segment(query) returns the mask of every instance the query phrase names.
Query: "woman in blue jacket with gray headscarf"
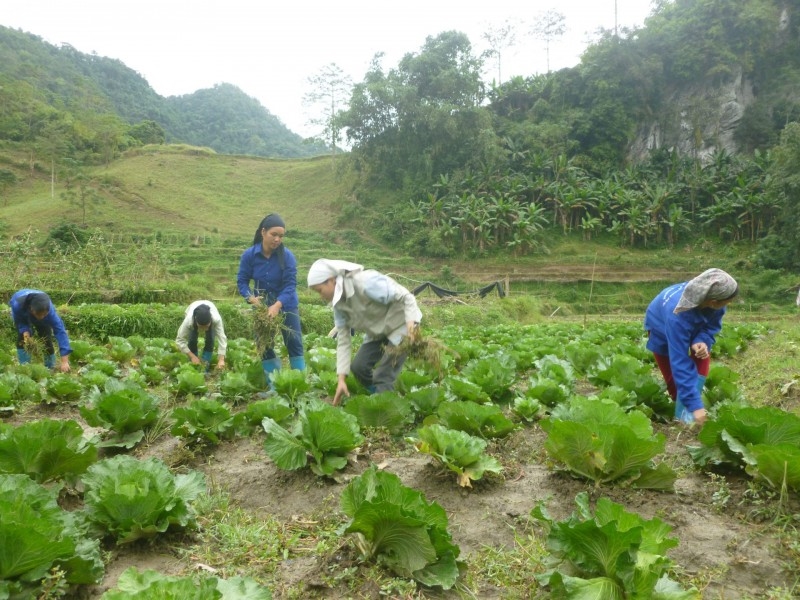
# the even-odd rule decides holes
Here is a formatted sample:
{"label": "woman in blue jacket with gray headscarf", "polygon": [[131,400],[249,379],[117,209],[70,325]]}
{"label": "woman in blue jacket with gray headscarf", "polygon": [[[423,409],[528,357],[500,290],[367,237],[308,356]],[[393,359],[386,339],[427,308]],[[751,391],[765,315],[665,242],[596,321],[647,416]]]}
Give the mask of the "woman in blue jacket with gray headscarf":
{"label": "woman in blue jacket with gray headscarf", "polygon": [[[297,264],[295,256],[282,244],[286,232],[284,220],[278,215],[273,213],[266,216],[261,222],[254,236],[253,245],[242,253],[237,279],[238,292],[252,305],[265,304],[268,308],[268,314],[272,319],[282,312],[284,316],[282,336],[287,349],[291,369],[305,370],[304,354],[301,325],[299,314],[299,302],[296,288]],[[262,357],[262,365],[269,381],[269,374],[281,368],[281,361],[277,356],[273,347],[267,347]],[[254,288],[249,288],[252,279]]]}
{"label": "woman in blue jacket with gray headscarf", "polygon": [[682,421],[704,423],[707,418],[707,412],[703,405],[701,394],[710,365],[710,354],[717,334],[721,331],[722,321],[727,305],[738,295],[738,285],[734,278],[721,269],[711,268],[687,282],[676,284],[662,290],[650,304],[646,312],[644,326],[648,333],[647,349],[653,352],[657,364],[666,382],[668,391],[676,404],[675,417]]}

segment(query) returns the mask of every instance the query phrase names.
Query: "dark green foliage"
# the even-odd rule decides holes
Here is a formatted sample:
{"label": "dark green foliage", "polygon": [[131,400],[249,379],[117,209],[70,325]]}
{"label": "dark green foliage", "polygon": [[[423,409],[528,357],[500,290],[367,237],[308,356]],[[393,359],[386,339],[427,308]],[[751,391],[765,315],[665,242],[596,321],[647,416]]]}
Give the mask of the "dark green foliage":
{"label": "dark green foliage", "polygon": [[[36,36],[0,26],[0,99],[5,109],[0,120],[0,139],[28,142],[39,141],[48,159],[66,153],[83,162],[107,163],[122,150],[144,144],[179,142],[212,148],[220,153],[283,157],[303,157],[327,153],[321,144],[306,144],[301,136],[288,130],[278,118],[234,85],[222,84],[184,96],[160,97],[143,77],[116,59],[81,53],[67,44],[56,47]],[[219,122],[225,122],[228,126],[220,132]],[[52,94],[57,86],[59,96]]]}

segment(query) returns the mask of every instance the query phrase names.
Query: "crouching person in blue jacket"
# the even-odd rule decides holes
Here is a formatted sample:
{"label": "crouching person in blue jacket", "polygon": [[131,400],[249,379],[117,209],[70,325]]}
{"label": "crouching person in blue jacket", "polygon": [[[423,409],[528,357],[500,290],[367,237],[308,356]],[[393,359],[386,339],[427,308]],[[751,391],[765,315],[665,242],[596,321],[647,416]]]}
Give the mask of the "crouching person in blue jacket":
{"label": "crouching person in blue jacket", "polygon": [[24,364],[29,363],[31,359],[30,354],[26,348],[26,344],[30,338],[37,337],[43,340],[45,348],[44,364],[49,368],[54,368],[56,364],[55,348],[54,339],[58,344],[60,360],[58,367],[61,372],[70,372],[70,366],[69,355],[72,351],[66,329],[49,296],[43,291],[32,289],[21,289],[11,297],[9,304],[11,308],[12,318],[18,333],[18,337],[16,345],[19,363]]}
{"label": "crouching person in blue jacket", "polygon": [[727,305],[738,295],[738,285],[734,278],[721,269],[711,268],[689,281],[673,285],[661,291],[649,305],[645,315],[644,326],[648,333],[647,349],[653,352],[655,360],[664,378],[669,393],[676,405],[675,417],[683,422],[703,424],[707,417],[701,394],[710,366],[710,355],[717,334],[721,331],[722,321]]}

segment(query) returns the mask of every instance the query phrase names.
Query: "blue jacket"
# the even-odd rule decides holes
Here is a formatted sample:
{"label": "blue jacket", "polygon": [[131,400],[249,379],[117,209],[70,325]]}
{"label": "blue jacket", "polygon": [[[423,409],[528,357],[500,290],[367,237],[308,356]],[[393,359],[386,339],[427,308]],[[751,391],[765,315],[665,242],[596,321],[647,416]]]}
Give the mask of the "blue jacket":
{"label": "blue jacket", "polygon": [[67,331],[51,300],[48,313],[42,320],[36,319],[30,311],[24,308],[25,297],[33,293],[44,293],[39,290],[31,289],[22,289],[15,293],[11,298],[9,302],[12,314],[12,319],[19,334],[27,332],[32,335],[36,333],[31,329],[36,324],[44,324],[52,330],[58,343],[60,356],[66,356],[72,352]]}
{"label": "blue jacket", "polygon": [[684,288],[688,281],[668,287],[660,292],[647,308],[644,325],[649,334],[647,349],[657,354],[668,356],[679,399],[690,412],[703,407],[700,391],[697,389],[698,375],[696,366],[690,355],[690,346],[703,341],[710,351],[720,330],[726,309],[696,308],[675,314],[674,310],[678,303]]}
{"label": "blue jacket", "polygon": [[[241,256],[239,269],[237,277],[237,285],[239,293],[246,299],[250,296],[266,296],[268,305],[278,300],[282,303],[282,310],[289,311],[296,311],[299,305],[297,290],[297,263],[294,254],[284,247],[284,253],[283,267],[281,267],[280,258],[274,251],[270,258],[263,256],[261,244],[256,244],[245,250]],[[250,285],[251,280],[255,283],[252,291]]]}

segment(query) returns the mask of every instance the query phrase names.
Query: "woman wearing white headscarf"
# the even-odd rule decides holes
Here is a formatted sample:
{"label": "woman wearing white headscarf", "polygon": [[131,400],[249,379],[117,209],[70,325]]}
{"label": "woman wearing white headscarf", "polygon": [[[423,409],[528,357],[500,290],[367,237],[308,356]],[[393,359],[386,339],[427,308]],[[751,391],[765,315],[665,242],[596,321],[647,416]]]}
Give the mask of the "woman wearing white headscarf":
{"label": "woman wearing white headscarf", "polygon": [[704,423],[707,417],[701,394],[710,365],[710,354],[716,335],[720,332],[726,307],[738,294],[738,285],[734,278],[721,269],[711,268],[689,281],[673,285],[663,290],[649,305],[645,317],[644,326],[649,336],[647,347],[653,354],[667,385],[668,392],[676,404],[675,416],[682,421]]}
{"label": "woman wearing white headscarf", "polygon": [[[337,363],[338,385],[332,404],[338,405],[343,395],[350,396],[345,377],[350,371],[371,393],[392,390],[406,358],[401,353],[387,353],[387,347],[397,347],[405,336],[416,335],[417,327],[422,316],[413,294],[391,278],[373,270],[364,270],[362,265],[340,260],[319,259],[313,263],[308,274],[308,285],[333,307],[335,324],[337,331]],[[351,329],[364,332],[364,339],[355,357],[351,360]]]}

